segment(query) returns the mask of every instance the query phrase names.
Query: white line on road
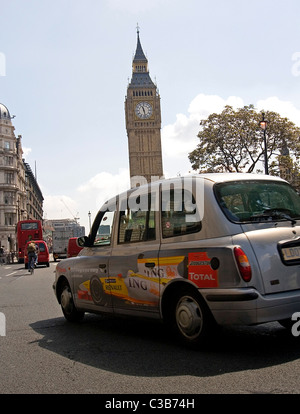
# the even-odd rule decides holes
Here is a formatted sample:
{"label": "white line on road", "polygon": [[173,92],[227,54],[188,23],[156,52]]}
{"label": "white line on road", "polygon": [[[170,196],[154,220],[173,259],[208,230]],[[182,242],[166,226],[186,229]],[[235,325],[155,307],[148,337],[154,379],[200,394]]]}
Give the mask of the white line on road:
{"label": "white line on road", "polygon": [[14,272],[7,274],[6,277],[10,276],[17,273],[17,271],[14,271]]}

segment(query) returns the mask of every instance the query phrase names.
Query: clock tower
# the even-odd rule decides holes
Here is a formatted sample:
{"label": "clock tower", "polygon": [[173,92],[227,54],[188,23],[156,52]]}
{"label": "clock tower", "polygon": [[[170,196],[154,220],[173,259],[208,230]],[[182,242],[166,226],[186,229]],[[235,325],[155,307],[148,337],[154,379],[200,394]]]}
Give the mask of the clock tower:
{"label": "clock tower", "polygon": [[135,187],[144,183],[153,181],[163,177],[161,142],[161,119],[160,98],[157,87],[152,81],[149,74],[148,65],[148,61],[142,49],[139,34],[139,28],[137,28],[137,46],[132,65],[132,77],[127,89],[127,95],[125,99],[125,107],[126,125],[128,140],[129,160],[131,187]]}

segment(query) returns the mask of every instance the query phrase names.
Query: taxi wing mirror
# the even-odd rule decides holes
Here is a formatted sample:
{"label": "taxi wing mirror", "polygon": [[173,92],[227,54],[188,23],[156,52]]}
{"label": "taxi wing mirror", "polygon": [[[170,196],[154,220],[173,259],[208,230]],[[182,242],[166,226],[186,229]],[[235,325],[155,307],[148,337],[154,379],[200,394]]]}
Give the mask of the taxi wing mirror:
{"label": "taxi wing mirror", "polygon": [[83,248],[84,247],[89,247],[90,245],[90,240],[88,236],[82,236],[77,238],[76,243],[79,247]]}

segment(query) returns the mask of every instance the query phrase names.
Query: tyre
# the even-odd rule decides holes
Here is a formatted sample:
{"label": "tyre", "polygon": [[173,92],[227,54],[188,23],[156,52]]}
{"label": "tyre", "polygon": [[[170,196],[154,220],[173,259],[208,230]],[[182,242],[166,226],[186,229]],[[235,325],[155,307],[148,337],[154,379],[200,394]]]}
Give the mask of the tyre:
{"label": "tyre", "polygon": [[213,329],[216,325],[214,320],[206,304],[200,294],[195,289],[188,287],[186,287],[176,292],[173,296],[168,314],[168,323],[175,334],[180,340],[182,342],[192,348],[198,348],[206,343]]}
{"label": "tyre", "polygon": [[80,320],[84,317],[84,312],[78,311],[74,303],[71,290],[69,285],[67,281],[64,281],[62,287],[61,286],[60,302],[63,314],[66,319],[71,322],[75,322]]}

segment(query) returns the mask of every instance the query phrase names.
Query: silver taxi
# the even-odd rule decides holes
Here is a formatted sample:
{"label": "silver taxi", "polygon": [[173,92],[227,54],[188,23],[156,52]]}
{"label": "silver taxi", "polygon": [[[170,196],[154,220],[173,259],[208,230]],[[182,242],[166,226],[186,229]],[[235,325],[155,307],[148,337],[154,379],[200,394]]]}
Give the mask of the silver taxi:
{"label": "silver taxi", "polygon": [[155,318],[164,322],[187,344],[200,345],[216,325],[235,324],[251,325],[278,320],[287,327],[294,312],[300,312],[300,196],[286,181],[279,178],[261,175],[232,173],[228,174],[211,174],[183,177],[159,181],[132,189],[115,197],[104,204],[95,219],[90,234],[77,240],[78,245],[83,248],[77,257],[63,260],[57,264],[54,291],[66,319],[73,322],[79,319],[87,312]]}

